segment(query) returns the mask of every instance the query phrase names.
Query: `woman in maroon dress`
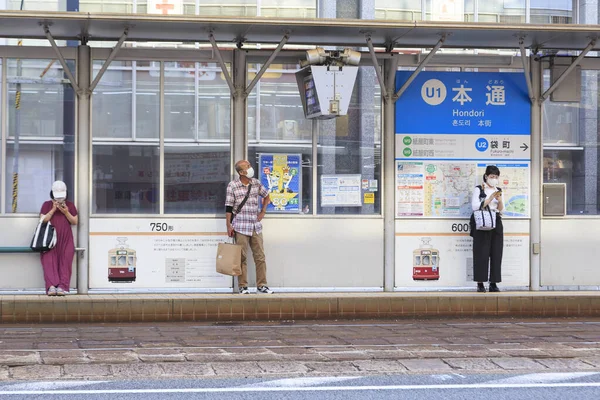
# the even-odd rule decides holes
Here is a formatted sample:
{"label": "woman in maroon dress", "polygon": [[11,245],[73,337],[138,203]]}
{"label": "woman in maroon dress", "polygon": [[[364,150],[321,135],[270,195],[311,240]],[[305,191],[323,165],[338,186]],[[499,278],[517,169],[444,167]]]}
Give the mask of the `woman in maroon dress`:
{"label": "woman in maroon dress", "polygon": [[75,250],[74,242],[71,225],[77,225],[78,221],[77,210],[74,204],[67,200],[67,188],[65,183],[61,181],[54,181],[50,194],[51,200],[44,202],[41,209],[41,216],[45,222],[50,221],[54,227],[57,235],[57,239],[56,246],[50,250],[41,254],[41,261],[44,273],[45,285],[48,296],[64,296],[69,290],[72,271],[72,266]]}

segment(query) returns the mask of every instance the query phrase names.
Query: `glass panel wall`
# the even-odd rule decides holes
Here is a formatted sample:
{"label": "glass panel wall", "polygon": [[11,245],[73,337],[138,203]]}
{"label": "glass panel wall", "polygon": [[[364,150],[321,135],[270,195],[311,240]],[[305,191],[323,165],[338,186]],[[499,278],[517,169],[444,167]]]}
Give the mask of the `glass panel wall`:
{"label": "glass panel wall", "polygon": [[293,18],[316,18],[316,12],[317,0],[260,0],[260,15],[266,17]]}
{"label": "glass panel wall", "polygon": [[526,23],[525,0],[478,0],[478,21],[483,22],[504,23],[513,24]]}
{"label": "glass panel wall", "polygon": [[[23,10],[51,11],[60,11],[61,1],[59,0],[25,0],[23,6]],[[21,6],[22,0],[7,0],[7,9],[12,10],[20,10]]]}
{"label": "glass panel wall", "polygon": [[[230,0],[223,2],[212,0],[80,0],[80,11],[96,13],[100,12],[109,13],[130,13],[172,15],[178,14],[189,15],[216,16],[260,16],[286,18],[290,17],[305,18],[316,18],[316,0]],[[65,6],[58,0],[28,1],[26,9],[33,10],[49,10],[56,11]],[[11,9],[18,9],[22,0],[9,0]]]}
{"label": "glass panel wall", "polygon": [[165,63],[165,213],[187,213],[222,214],[224,210],[226,187],[230,179],[230,135],[231,105],[229,89],[218,65],[213,63],[180,63]]}
{"label": "glass panel wall", "polygon": [[[151,67],[149,63],[144,63],[138,68],[135,62],[114,61],[97,86],[92,97],[92,126],[93,148],[92,213],[159,213],[159,128],[158,121],[160,102],[159,96],[160,68]],[[93,63],[94,79],[104,62],[96,60]]]}
{"label": "glass panel wall", "polygon": [[370,67],[360,67],[348,111],[348,115],[329,120],[316,121],[318,136],[318,214],[332,214],[373,215],[381,213],[381,105],[380,90],[374,69]]}
{"label": "glass panel wall", "polygon": [[531,0],[531,13],[530,22],[534,24],[565,24],[574,23],[573,18],[573,11],[572,13],[573,0]]}
{"label": "glass panel wall", "polygon": [[79,9],[81,12],[100,13],[134,13],[135,0],[79,0]]}
{"label": "glass panel wall", "polygon": [[378,19],[407,20],[422,20],[421,0],[375,0],[375,18]]}
{"label": "glass panel wall", "polygon": [[[8,59],[7,66],[8,107],[6,163],[4,168],[6,182],[5,213],[38,213],[43,202],[49,199],[49,194],[52,182],[58,179],[65,181],[70,191],[70,199],[73,200],[75,105],[75,95],[59,63],[48,59]],[[75,69],[74,61],[68,60],[71,70]]]}
{"label": "glass panel wall", "polygon": [[[274,64],[264,75],[250,97],[248,109],[249,159],[261,175],[270,174],[268,178],[262,178],[272,193],[287,193],[287,182],[294,182],[295,173],[301,177],[300,196],[297,214],[348,214],[379,215],[381,211],[381,100],[375,72],[372,67],[360,67],[347,115],[329,120],[314,120],[305,118],[296,80],[295,73],[300,67],[294,64]],[[274,160],[289,160],[295,157],[302,158],[301,168],[296,172],[290,162],[283,168],[265,171]],[[333,193],[329,182],[338,182],[338,192],[347,191],[345,203],[328,202],[327,196]],[[250,65],[248,80],[252,79],[261,65]],[[313,194],[316,190],[318,203],[313,205]],[[317,179],[313,182],[315,164],[317,169]],[[318,155],[317,163],[312,159],[315,151]]]}
{"label": "glass panel wall", "polygon": [[[275,156],[286,156],[299,157],[302,161],[295,176],[292,170],[294,166],[290,166],[290,171],[279,170],[269,171],[270,176],[265,186],[273,193],[282,193],[289,192],[289,185],[293,183],[294,178],[298,180],[300,191],[297,196],[289,195],[291,204],[298,204],[297,213],[307,214],[312,212],[312,173],[314,165],[313,160],[312,121],[305,118],[302,104],[294,74],[301,66],[294,64],[273,64],[262,77],[250,96],[248,109],[249,143],[248,147],[249,161],[254,165],[256,172],[263,172],[259,163],[260,158],[268,157],[273,160]],[[248,82],[252,80],[261,66],[249,64]]]}
{"label": "glass panel wall", "polygon": [[[596,215],[600,214],[598,175],[600,170],[598,125],[599,115],[598,93],[600,72],[593,70],[582,70],[581,75],[581,100],[577,102],[562,102],[554,101],[550,98],[544,102],[542,123],[544,152],[543,163],[543,178],[545,183],[565,184],[567,197],[567,215]],[[550,73],[545,70],[544,79],[545,90],[550,86]]]}
{"label": "glass panel wall", "polygon": [[[127,62],[115,61],[101,80],[93,95],[93,186],[93,213],[103,214],[120,213],[159,213],[160,195],[160,92],[161,63],[142,61]],[[229,89],[219,67],[213,63],[183,62],[164,62],[164,213],[169,214],[214,214],[223,212],[226,186],[230,177],[230,142],[231,110]],[[98,71],[103,62],[94,61],[94,70]]]}
{"label": "glass panel wall", "polygon": [[[375,0],[375,19],[411,20],[464,21],[470,22],[474,21],[500,23],[523,23],[527,22],[525,0]],[[552,24],[557,23],[564,24],[573,23],[572,0],[531,0],[530,7],[530,22],[536,24]],[[421,14],[424,7],[425,17]]]}

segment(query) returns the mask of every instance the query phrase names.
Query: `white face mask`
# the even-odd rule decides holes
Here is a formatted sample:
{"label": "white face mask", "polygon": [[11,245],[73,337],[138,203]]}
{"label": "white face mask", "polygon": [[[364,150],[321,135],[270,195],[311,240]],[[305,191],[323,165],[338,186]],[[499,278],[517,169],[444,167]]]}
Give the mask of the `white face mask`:
{"label": "white face mask", "polygon": [[247,172],[246,177],[250,179],[252,179],[254,176],[254,169],[251,167],[247,169]]}
{"label": "white face mask", "polygon": [[488,178],[487,182],[489,185],[494,187],[498,185],[499,181],[497,178]]}

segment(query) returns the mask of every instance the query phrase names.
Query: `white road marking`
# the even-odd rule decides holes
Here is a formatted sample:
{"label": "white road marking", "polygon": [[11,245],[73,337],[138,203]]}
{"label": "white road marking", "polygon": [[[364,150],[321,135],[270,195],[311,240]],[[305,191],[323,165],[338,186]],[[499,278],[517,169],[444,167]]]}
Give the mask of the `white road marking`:
{"label": "white road marking", "polygon": [[163,389],[153,388],[145,389],[87,390],[50,390],[28,391],[0,391],[0,395],[80,395],[85,394],[89,395],[108,394],[155,394],[178,393],[230,393],[239,392],[243,393],[256,392],[291,392],[366,391],[384,390],[388,391],[425,390],[468,390],[491,389],[512,389],[535,388],[573,388],[600,387],[600,382],[592,382],[590,383],[544,383],[522,384],[489,384],[485,383],[473,384],[450,384],[428,385],[396,385],[374,386],[340,386],[306,387],[250,387],[218,388],[185,388]]}
{"label": "white road marking", "polygon": [[432,375],[433,380],[446,381],[454,379],[454,376],[446,374],[442,374],[444,375]]}
{"label": "white road marking", "polygon": [[578,372],[576,373],[538,373],[521,375],[503,379],[490,381],[486,383],[493,384],[520,384],[543,383],[560,382],[596,375],[598,375],[600,372]]}
{"label": "white road marking", "polygon": [[281,379],[269,381],[253,384],[242,386],[243,387],[306,387],[326,384],[331,383],[357,379],[363,378],[359,376],[353,377],[305,377],[285,379]]}
{"label": "white road marking", "polygon": [[32,391],[49,390],[53,390],[72,387],[83,386],[97,384],[102,384],[108,381],[54,381],[52,382],[37,382],[19,383],[11,384],[0,386],[3,390],[16,391],[16,390],[23,391]]}

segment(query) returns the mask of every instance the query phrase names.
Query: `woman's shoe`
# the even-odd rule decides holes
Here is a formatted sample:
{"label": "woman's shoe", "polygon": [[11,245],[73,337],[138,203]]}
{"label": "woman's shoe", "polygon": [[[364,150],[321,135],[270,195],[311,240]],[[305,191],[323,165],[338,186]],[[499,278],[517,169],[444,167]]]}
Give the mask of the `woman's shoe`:
{"label": "woman's shoe", "polygon": [[500,292],[499,288],[497,287],[496,283],[493,283],[493,282],[489,284],[489,292]]}
{"label": "woman's shoe", "polygon": [[49,289],[48,287],[47,295],[50,296],[55,296],[57,295],[57,291],[56,287],[52,286]]}
{"label": "woman's shoe", "polygon": [[56,290],[56,295],[59,296],[65,296],[65,291],[61,288],[59,286]]}
{"label": "woman's shoe", "polygon": [[485,287],[483,283],[478,283],[477,286],[477,292],[485,293],[486,291]]}

